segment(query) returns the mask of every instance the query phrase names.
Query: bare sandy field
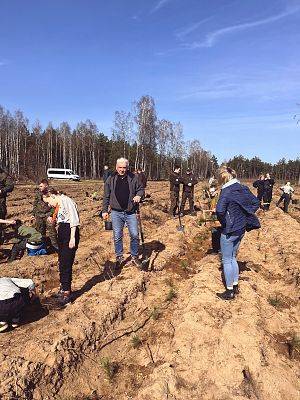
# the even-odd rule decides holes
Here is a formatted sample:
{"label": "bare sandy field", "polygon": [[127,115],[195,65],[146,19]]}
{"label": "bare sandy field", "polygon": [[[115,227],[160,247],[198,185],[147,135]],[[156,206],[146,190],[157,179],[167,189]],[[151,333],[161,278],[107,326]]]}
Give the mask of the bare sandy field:
{"label": "bare sandy field", "polygon": [[[211,224],[199,225],[200,210],[195,217],[183,216],[184,232],[177,232],[178,222],[167,215],[169,192],[167,182],[150,182],[146,192],[151,194],[151,200],[141,206],[147,254],[150,258],[147,271],[141,271],[131,264],[129,257],[121,271],[114,271],[114,255],[111,231],[104,231],[103,223],[97,215],[102,202],[93,200],[85,194],[99,191],[102,198],[103,183],[95,181],[86,181],[77,183],[58,183],[58,187],[74,198],[79,207],[81,222],[81,240],[74,267],[73,288],[75,292],[75,301],[61,310],[52,298],[59,285],[56,255],[23,258],[10,264],[4,262],[11,244],[6,242],[1,250],[1,276],[31,277],[37,284],[41,302],[26,313],[24,323],[16,329],[0,335],[0,399],[119,400],[247,400],[300,400],[300,315],[299,311],[300,285],[300,205],[293,205],[288,216],[273,203],[269,212],[258,211],[262,229],[246,234],[239,253],[241,276],[239,296],[233,302],[224,302],[217,298],[215,292],[223,290],[219,256],[211,251]],[[33,185],[18,185],[7,201],[9,217],[29,220],[33,195]],[[202,198],[203,184],[198,184],[196,192],[196,205],[205,207]],[[276,201],[280,193],[277,187],[274,196]],[[127,232],[125,243],[128,251],[128,237]],[[298,188],[295,198],[300,198]]]}

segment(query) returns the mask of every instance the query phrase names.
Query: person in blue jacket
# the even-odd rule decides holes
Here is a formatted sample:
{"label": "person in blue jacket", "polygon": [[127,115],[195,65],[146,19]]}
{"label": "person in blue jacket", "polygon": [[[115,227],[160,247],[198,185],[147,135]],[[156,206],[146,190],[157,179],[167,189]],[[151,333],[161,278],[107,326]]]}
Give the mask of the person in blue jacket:
{"label": "person in blue jacket", "polygon": [[239,269],[236,257],[238,249],[246,231],[259,228],[260,224],[255,214],[259,207],[260,203],[258,199],[252,193],[247,186],[242,185],[236,178],[236,172],[228,166],[222,166],[219,171],[220,180],[223,185],[218,202],[216,206],[216,213],[222,227],[220,243],[222,258],[222,262],[226,285],[226,290],[222,293],[217,293],[218,297],[224,300],[232,300],[238,292]]}

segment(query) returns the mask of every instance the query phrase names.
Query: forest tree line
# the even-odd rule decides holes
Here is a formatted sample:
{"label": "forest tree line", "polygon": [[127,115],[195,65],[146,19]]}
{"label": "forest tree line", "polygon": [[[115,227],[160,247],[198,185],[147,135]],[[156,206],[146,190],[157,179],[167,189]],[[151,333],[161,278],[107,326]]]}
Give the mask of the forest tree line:
{"label": "forest tree line", "polygon": [[[31,128],[28,120],[20,110],[12,114],[0,106],[0,158],[2,168],[6,170],[16,179],[22,180],[29,179],[35,181],[46,176],[47,168],[66,168],[71,169],[83,178],[97,179],[101,177],[104,164],[114,169],[116,158],[121,157],[128,157],[132,169],[142,168],[149,178],[154,180],[167,179],[170,172],[176,164],[181,166],[183,171],[190,166],[197,177],[205,179],[213,175],[218,167],[217,158],[201,147],[199,140],[185,141],[181,123],[158,118],[154,100],[151,96],[143,96],[134,103],[132,112],[122,111],[115,111],[111,137],[106,136],[92,120],[80,121],[73,130],[67,122],[62,122],[57,128],[50,122],[46,128],[42,128],[41,124],[37,121]],[[257,177],[261,172],[270,172],[276,179],[298,181],[300,173],[300,160],[291,161],[281,160],[275,165],[268,164],[255,157],[250,160],[240,155],[228,161],[229,165],[237,170],[239,177],[252,179]]]}
{"label": "forest tree line", "polygon": [[300,159],[298,158],[295,160],[287,160],[283,158],[274,164],[263,162],[260,158],[256,157],[249,159],[240,155],[232,158],[227,163],[231,168],[235,169],[239,177],[245,179],[255,179],[261,174],[271,173],[269,174],[277,180],[282,181],[289,181],[300,184]]}

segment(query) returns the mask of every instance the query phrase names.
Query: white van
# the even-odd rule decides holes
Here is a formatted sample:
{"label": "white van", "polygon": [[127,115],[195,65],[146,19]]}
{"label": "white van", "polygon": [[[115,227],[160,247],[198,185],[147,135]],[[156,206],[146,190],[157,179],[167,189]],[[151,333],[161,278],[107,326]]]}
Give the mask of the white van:
{"label": "white van", "polygon": [[48,179],[66,179],[75,181],[79,181],[80,179],[79,175],[76,175],[71,169],[53,168],[49,168],[47,171],[47,175]]}

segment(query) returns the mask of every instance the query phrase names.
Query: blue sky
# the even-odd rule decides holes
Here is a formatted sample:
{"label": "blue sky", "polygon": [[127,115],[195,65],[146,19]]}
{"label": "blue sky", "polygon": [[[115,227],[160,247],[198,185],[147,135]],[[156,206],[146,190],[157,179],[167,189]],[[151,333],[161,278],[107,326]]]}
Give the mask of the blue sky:
{"label": "blue sky", "polygon": [[182,122],[186,139],[198,138],[205,148],[216,154],[220,161],[239,153],[251,157],[257,155],[267,161],[275,162],[281,157],[296,158],[299,154],[300,127],[293,118],[294,114],[300,114],[300,54],[300,0],[112,0],[108,2],[103,0],[0,0],[0,104],[11,111],[21,109],[32,123],[38,118],[44,126],[51,120],[56,125],[65,119],[74,126],[77,121],[89,118],[96,122],[103,132],[110,135],[115,110],[130,110],[132,102],[145,93],[154,97],[159,117]]}

